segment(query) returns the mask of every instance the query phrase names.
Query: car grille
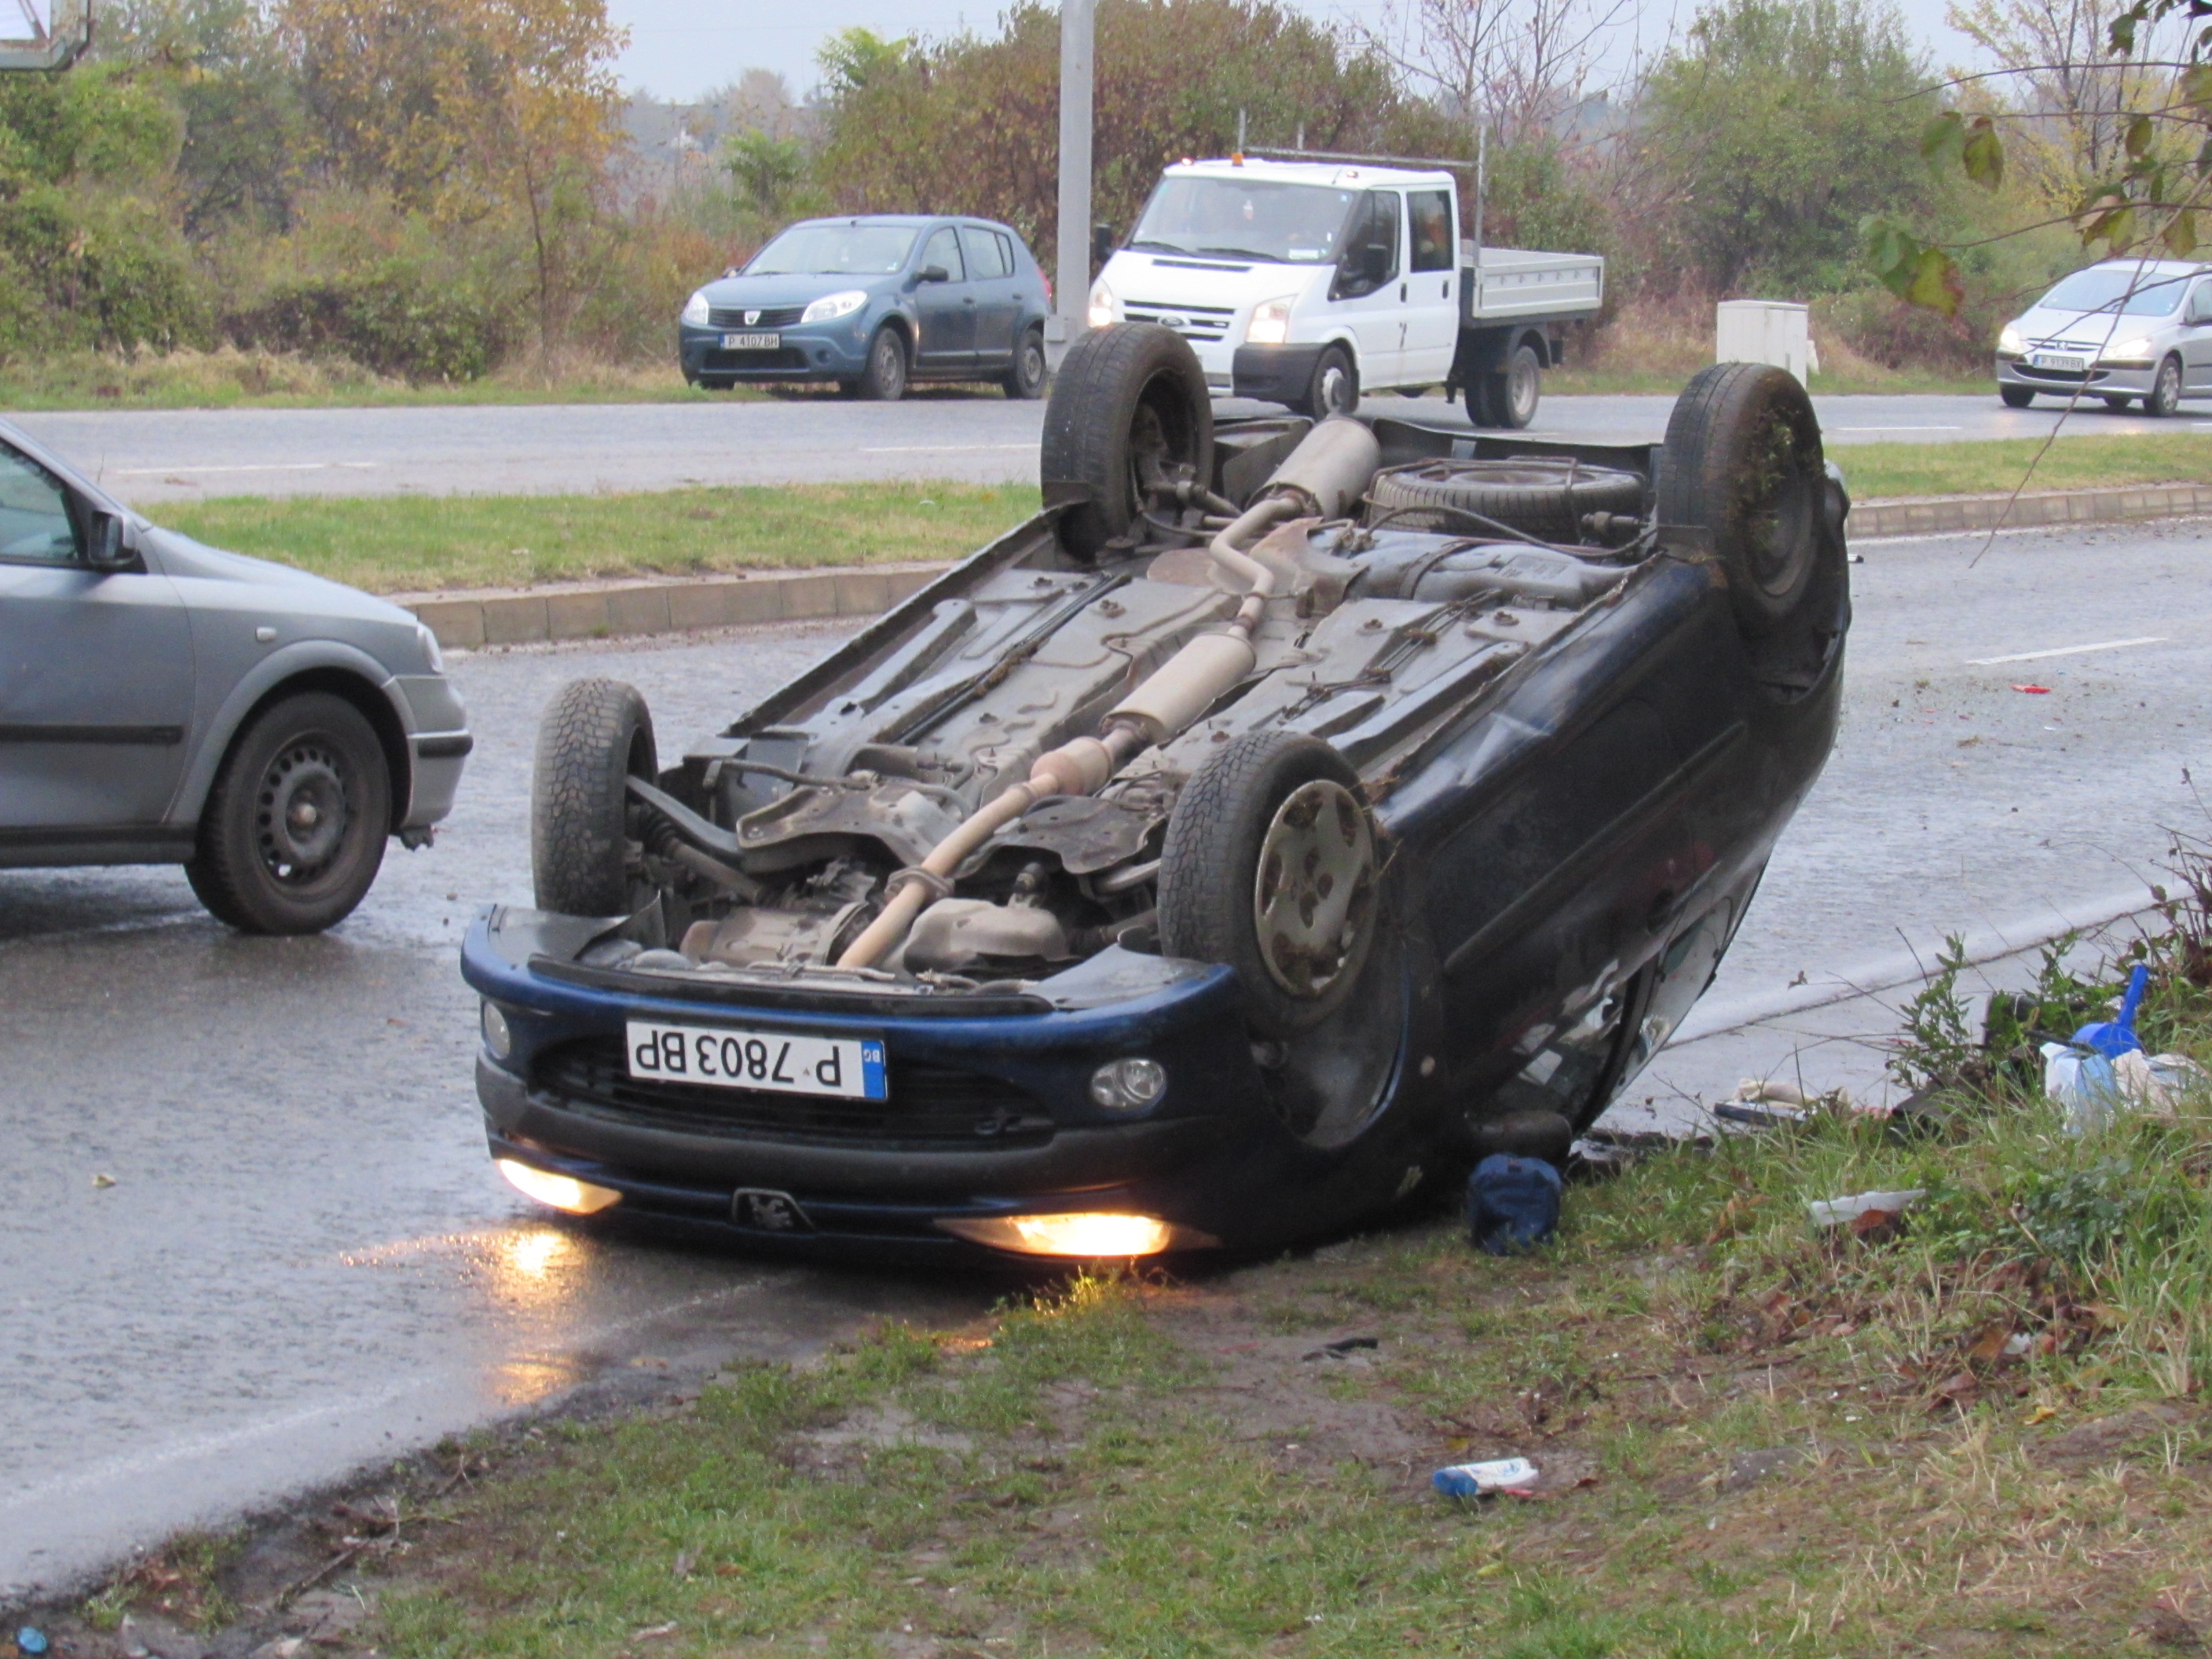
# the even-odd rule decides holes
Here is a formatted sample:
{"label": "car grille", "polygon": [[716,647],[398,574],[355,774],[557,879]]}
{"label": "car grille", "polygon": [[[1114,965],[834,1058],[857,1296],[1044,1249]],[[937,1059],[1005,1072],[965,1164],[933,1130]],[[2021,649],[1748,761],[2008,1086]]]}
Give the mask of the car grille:
{"label": "car grille", "polygon": [[532,1091],[554,1096],[563,1109],[630,1124],[731,1138],[898,1147],[970,1148],[1031,1147],[1050,1141],[1055,1127],[1038,1101],[1025,1090],[997,1078],[933,1064],[893,1059],[889,1067],[887,1102],[852,1100],[636,1079],[629,1076],[621,1041],[604,1037],[558,1045],[538,1059],[532,1070]]}
{"label": "car grille", "polygon": [[804,307],[752,307],[758,314],[751,320],[748,320],[748,307],[712,307],[709,313],[709,325],[720,329],[739,330],[757,328],[775,328],[799,323]]}
{"label": "car grille", "polygon": [[1173,329],[1188,339],[1198,342],[1215,342],[1224,339],[1235,313],[1232,309],[1165,304],[1134,301],[1125,302],[1124,310],[1127,321],[1158,324]]}
{"label": "car grille", "polygon": [[787,369],[805,370],[810,366],[805,351],[793,346],[773,350],[726,350],[712,348],[702,354],[701,369],[706,372],[754,372]]}

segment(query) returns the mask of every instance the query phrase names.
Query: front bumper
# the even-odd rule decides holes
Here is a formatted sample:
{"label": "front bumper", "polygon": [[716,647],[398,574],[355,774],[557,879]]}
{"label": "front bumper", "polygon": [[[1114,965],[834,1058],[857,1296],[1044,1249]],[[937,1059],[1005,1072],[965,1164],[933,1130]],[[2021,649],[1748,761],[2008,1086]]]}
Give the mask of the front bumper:
{"label": "front bumper", "polygon": [[2132,362],[2097,361],[2082,372],[2043,369],[2033,367],[2025,356],[1998,355],[1996,359],[1996,378],[2001,385],[2031,387],[2040,392],[2063,396],[2079,389],[2094,396],[2148,395],[2154,390],[2158,365],[2154,361]]}
{"label": "front bumper", "polygon": [[464,705],[451,682],[443,675],[398,676],[398,684],[409,711],[411,787],[406,812],[398,826],[402,832],[424,830],[443,820],[453,809],[466,759],[474,746]]}
{"label": "front bumper", "polygon": [[780,342],[775,350],[727,350],[721,345],[727,330],[679,325],[679,362],[686,380],[695,383],[706,377],[719,381],[781,382],[858,379],[865,369],[867,346],[878,318],[865,309],[854,316],[824,323],[786,325],[775,331]]}
{"label": "front bumper", "polygon": [[1233,392],[1236,397],[1294,405],[1305,398],[1321,356],[1328,349],[1326,344],[1247,345],[1237,347],[1233,360]]}

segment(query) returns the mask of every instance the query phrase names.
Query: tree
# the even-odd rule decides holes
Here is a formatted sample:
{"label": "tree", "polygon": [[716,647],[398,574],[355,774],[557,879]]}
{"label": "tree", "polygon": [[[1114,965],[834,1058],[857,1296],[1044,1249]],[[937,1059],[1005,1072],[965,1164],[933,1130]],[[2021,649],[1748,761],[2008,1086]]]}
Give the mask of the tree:
{"label": "tree", "polygon": [[1842,286],[1863,216],[1925,204],[1931,185],[1912,142],[1930,112],[1931,76],[1889,0],[1721,0],[1694,20],[1683,46],[1660,63],[1647,86],[1648,134],[1680,256],[1714,290],[1727,293],[1754,276],[1802,289]]}
{"label": "tree", "polygon": [[1362,31],[1362,38],[1414,86],[1425,90],[1445,112],[1465,121],[1484,120],[1507,147],[1544,146],[1556,140],[1620,32],[1638,18],[1638,0],[1389,0],[1379,27]]}

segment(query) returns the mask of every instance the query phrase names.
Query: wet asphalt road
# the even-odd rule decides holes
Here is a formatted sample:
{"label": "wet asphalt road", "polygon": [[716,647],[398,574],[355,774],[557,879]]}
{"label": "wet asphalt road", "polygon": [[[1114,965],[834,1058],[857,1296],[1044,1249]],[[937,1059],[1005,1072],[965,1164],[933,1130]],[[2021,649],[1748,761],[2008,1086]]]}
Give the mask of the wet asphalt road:
{"label": "wet asphalt road", "polygon": [[[551,493],[660,489],[675,486],[909,478],[1026,483],[1035,478],[1043,403],[1008,401],[994,392],[927,391],[896,405],[848,403],[827,396],[706,404],[276,410],[91,411],[27,415],[12,417],[141,509],[218,495]],[[1989,396],[1857,396],[1815,398],[1830,443],[1946,441],[2043,434],[2061,417],[2057,403],[2020,412],[2004,408]],[[1582,396],[1547,398],[1528,435],[1595,441],[1652,441],[1663,436],[1671,396]],[[2090,406],[2074,412],[2062,429],[2072,435],[2194,429],[2191,412],[2212,423],[2212,404],[2163,422]],[[1435,397],[1370,398],[1368,410],[1465,428],[1464,410]],[[1222,403],[1220,412],[1280,413],[1267,404]]]}
{"label": "wet asphalt road", "polygon": [[[534,1217],[486,1164],[469,1075],[475,1011],[454,970],[456,939],[477,902],[527,898],[526,777],[537,710],[562,679],[617,672],[647,692],[666,752],[720,721],[837,637],[803,624],[662,645],[483,653],[454,662],[480,741],[451,830],[431,852],[393,852],[363,912],[325,939],[270,942],[230,936],[198,913],[179,874],[165,871],[0,872],[0,1144],[11,1148],[15,1197],[0,1221],[0,1589],[64,1583],[179,1526],[224,1517],[492,1415],[588,1389],[635,1399],[681,1387],[731,1353],[793,1354],[883,1311],[944,1320],[986,1306],[1001,1287],[787,1267],[576,1235]],[[2212,524],[2001,537],[1976,566],[1977,538],[1869,544],[1859,568],[1848,711],[1838,756],[1784,841],[1722,979],[1698,1014],[1710,1025],[1847,982],[1951,929],[2028,934],[2050,904],[2118,908],[2153,870],[2166,825],[2205,825],[2183,768],[2201,764],[2212,677]],[[1632,1100],[1713,1090],[1795,1040],[1786,1020],[1662,1055]],[[2112,647],[2010,664],[1971,660],[2088,645]]]}

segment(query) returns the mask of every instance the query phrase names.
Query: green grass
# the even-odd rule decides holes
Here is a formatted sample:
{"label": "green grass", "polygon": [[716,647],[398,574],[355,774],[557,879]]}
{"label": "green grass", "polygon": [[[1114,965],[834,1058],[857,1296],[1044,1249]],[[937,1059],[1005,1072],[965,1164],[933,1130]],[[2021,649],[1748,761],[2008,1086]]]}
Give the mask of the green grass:
{"label": "green grass", "polygon": [[656,493],[528,496],[234,497],[159,509],[162,522],[211,544],[295,565],[376,592],[514,586],[592,577],[854,565],[885,562],[949,560],[967,555],[1037,509],[1035,488],[933,483],[685,489]]}
{"label": "green grass", "polygon": [[2148,435],[2062,436],[2046,448],[2040,439],[1914,445],[1899,443],[1838,446],[1829,452],[1844,471],[1855,500],[1914,495],[2008,492],[2022,484],[2030,491],[2103,488],[2145,483],[2212,481],[2212,434],[2177,434]]}

